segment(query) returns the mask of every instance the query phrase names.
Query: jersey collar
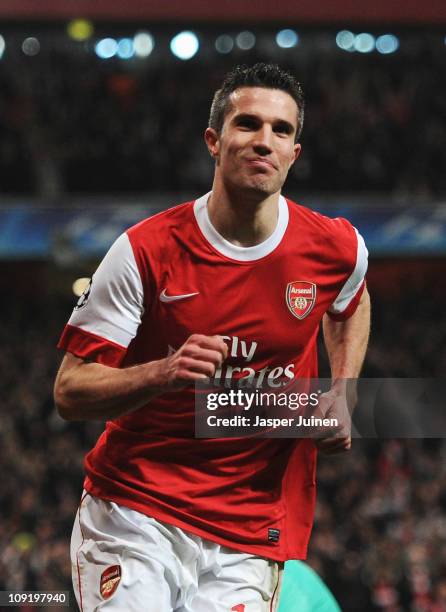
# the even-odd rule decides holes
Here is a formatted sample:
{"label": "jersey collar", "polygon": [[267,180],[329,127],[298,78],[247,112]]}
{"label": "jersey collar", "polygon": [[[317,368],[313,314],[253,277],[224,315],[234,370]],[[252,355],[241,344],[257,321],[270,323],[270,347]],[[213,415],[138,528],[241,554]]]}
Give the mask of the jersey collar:
{"label": "jersey collar", "polygon": [[283,196],[279,195],[279,212],[277,225],[272,234],[263,242],[250,247],[241,247],[233,244],[220,235],[211,223],[208,213],[207,204],[211,191],[195,201],[194,206],[194,212],[199,228],[208,242],[221,254],[229,258],[240,261],[254,261],[262,258],[268,255],[274,251],[280,243],[284,235],[288,225],[289,213],[287,202]]}

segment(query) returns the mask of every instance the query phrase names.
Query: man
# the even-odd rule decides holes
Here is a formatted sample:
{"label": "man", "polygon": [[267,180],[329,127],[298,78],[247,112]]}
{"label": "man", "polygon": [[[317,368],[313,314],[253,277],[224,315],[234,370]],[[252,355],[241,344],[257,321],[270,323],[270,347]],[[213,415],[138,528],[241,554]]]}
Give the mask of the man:
{"label": "man", "polygon": [[[325,400],[330,408],[345,401],[344,378],[358,376],[364,356],[369,331],[369,300],[364,283],[367,255],[363,240],[345,219],[332,220],[284,199],[279,192],[301,148],[297,141],[303,122],[303,94],[293,76],[272,65],[258,64],[251,68],[239,67],[229,74],[214,98],[205,140],[216,167],[211,193],[168,210],[138,224],[119,237],[105,257],[64,330],[59,346],[67,351],[56,380],[55,398],[60,414],[67,419],[107,419],[106,429],[86,459],[85,491],[74,526],[72,540],[73,579],[79,606],[85,612],[96,609],[123,611],[256,612],[276,609],[283,561],[305,558],[315,504],[315,442],[309,439],[194,439],[194,382],[209,378],[224,380],[253,374],[273,383],[278,377],[299,378],[317,376],[316,337],[322,320],[332,372],[333,386]],[[318,440],[318,447],[329,454],[350,448],[349,436]]]}

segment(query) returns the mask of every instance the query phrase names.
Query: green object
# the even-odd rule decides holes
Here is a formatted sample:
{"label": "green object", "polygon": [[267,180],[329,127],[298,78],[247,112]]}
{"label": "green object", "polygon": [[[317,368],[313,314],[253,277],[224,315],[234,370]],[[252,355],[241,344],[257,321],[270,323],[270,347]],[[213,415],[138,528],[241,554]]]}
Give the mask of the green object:
{"label": "green object", "polygon": [[341,609],[330,591],[316,572],[303,562],[299,561],[289,561],[285,563],[285,567],[281,592],[278,612],[341,612]]}

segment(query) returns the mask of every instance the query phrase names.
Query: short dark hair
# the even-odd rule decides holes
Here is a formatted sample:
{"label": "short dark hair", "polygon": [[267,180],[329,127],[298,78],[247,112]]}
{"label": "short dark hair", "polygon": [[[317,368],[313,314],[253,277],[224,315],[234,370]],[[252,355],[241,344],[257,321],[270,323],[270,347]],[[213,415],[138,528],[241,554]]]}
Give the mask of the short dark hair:
{"label": "short dark hair", "polygon": [[295,140],[297,141],[302,131],[304,115],[304,95],[301,85],[292,74],[280,68],[277,64],[258,63],[252,66],[239,65],[226,75],[220,89],[216,90],[211,107],[209,121],[209,127],[215,129],[217,133],[221,132],[226,114],[230,111],[229,98],[232,92],[241,87],[260,87],[270,89],[278,89],[287,93],[295,100],[298,109],[297,128]]}

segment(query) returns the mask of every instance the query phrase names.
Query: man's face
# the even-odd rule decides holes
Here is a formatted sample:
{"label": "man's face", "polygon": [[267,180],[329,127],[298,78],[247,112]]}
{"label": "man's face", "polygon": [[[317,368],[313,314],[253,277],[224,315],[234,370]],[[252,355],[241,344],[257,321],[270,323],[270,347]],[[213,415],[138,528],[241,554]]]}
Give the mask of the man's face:
{"label": "man's face", "polygon": [[234,91],[230,97],[231,108],[225,118],[221,133],[217,134],[211,127],[206,130],[205,138],[211,154],[217,161],[216,178],[222,180],[225,185],[264,197],[280,191],[290,168],[300,153],[300,145],[294,143],[297,127],[297,104],[288,93],[277,89],[269,89],[258,87],[243,87]]}

